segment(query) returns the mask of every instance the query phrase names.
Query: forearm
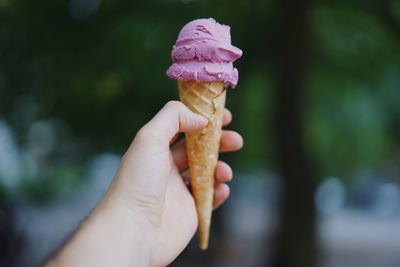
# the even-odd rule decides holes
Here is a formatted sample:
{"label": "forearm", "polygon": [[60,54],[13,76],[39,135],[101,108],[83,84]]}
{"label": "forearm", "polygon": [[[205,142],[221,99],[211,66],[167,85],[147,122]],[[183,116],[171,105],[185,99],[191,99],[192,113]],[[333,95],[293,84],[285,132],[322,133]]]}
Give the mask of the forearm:
{"label": "forearm", "polygon": [[83,224],[72,238],[57,255],[46,264],[46,267],[83,266],[94,266],[99,267],[103,266],[138,267],[149,267],[151,255],[149,233],[143,229],[142,224],[135,221],[140,217],[135,215],[134,211],[123,205],[115,204],[106,196],[95,210]]}

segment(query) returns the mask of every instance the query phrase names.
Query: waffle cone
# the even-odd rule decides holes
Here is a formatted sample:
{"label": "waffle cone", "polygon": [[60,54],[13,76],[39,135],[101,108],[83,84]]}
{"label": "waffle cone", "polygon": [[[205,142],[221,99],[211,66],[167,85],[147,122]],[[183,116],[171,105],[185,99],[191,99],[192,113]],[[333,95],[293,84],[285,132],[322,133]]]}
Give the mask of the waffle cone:
{"label": "waffle cone", "polygon": [[195,200],[198,217],[199,229],[198,227],[199,245],[201,249],[207,249],[208,245],[214,194],[214,177],[218,156],[222,125],[223,110],[225,105],[226,91],[222,82],[199,83],[192,81],[179,81],[178,84],[181,101],[190,109],[194,112],[207,118],[209,121],[208,125],[203,129],[185,134],[188,160],[189,164],[189,173],[192,192]]}

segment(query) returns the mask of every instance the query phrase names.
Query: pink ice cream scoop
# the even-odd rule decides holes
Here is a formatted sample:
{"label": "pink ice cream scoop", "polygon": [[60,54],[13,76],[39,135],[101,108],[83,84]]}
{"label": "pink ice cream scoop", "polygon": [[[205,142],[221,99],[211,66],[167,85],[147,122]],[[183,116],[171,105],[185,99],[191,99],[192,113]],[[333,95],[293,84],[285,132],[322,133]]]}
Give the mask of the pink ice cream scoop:
{"label": "pink ice cream scoop", "polygon": [[170,78],[183,81],[188,80],[194,80],[198,82],[210,82],[219,81],[224,82],[225,86],[234,88],[238,81],[238,70],[233,67],[233,62],[242,55],[242,51],[238,48],[231,45],[230,27],[217,23],[213,18],[208,19],[197,19],[185,25],[180,32],[171,54],[173,63],[166,72]]}

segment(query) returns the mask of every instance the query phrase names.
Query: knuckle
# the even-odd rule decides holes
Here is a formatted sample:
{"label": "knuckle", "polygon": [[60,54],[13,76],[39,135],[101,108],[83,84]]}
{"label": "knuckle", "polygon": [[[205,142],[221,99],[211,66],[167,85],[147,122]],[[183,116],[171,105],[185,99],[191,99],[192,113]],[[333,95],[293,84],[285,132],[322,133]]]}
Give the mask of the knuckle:
{"label": "knuckle", "polygon": [[144,127],[140,128],[138,132],[136,133],[135,140],[141,140],[145,139],[148,134],[148,130],[147,130],[146,126],[142,126]]}
{"label": "knuckle", "polygon": [[138,131],[134,139],[135,143],[144,144],[148,144],[149,141],[154,142],[158,140],[157,132],[154,132],[156,131],[149,129],[151,128],[147,126],[149,125],[145,125]]}
{"label": "knuckle", "polygon": [[167,102],[165,106],[165,108],[169,109],[173,109],[175,110],[180,109],[184,106],[183,105],[181,102],[174,100]]}
{"label": "knuckle", "polygon": [[165,143],[165,139],[162,132],[152,129],[147,125],[145,125],[138,131],[134,139],[135,144],[139,144],[148,145],[152,144],[161,145]]}

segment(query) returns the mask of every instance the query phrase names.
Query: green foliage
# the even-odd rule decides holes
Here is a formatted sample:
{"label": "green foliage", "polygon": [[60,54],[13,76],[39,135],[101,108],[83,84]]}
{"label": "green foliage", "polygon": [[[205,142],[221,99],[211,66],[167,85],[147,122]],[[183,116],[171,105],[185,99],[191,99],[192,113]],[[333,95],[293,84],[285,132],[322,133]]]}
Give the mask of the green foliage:
{"label": "green foliage", "polygon": [[[271,155],[272,147],[272,141],[271,117],[273,105],[272,96],[273,89],[271,79],[266,75],[267,71],[262,68],[257,68],[241,82],[239,90],[243,90],[241,101],[237,110],[236,118],[239,122],[241,132],[245,141],[245,145],[239,156],[242,160],[238,161],[239,166],[246,169],[259,169],[267,163],[270,167],[275,158]],[[231,93],[236,93],[236,91]]]}
{"label": "green foliage", "polygon": [[400,53],[397,35],[386,26],[379,14],[370,13],[366,10],[348,3],[317,4],[313,11],[312,19],[315,31],[315,61],[313,65],[310,80],[310,105],[307,123],[307,142],[313,149],[316,158],[325,173],[347,177],[357,170],[365,168],[377,168],[384,160],[392,157],[398,150],[399,139],[394,134],[395,125],[399,125],[396,118],[400,108],[396,100],[399,96]]}
{"label": "green foliage", "polygon": [[379,16],[371,14],[357,6],[352,6],[347,3],[343,4],[324,4],[316,5],[312,13],[312,20],[316,37],[316,57],[318,61],[318,65],[325,67],[330,67],[330,71],[335,72],[340,72],[341,75],[348,75],[347,79],[352,79],[357,78],[366,82],[370,82],[375,78],[375,73],[380,71],[384,66],[392,64],[398,64],[399,60],[398,46],[397,37],[384,23]]}
{"label": "green foliage", "polygon": [[[0,0],[0,118],[5,119],[15,129],[19,147],[24,149],[31,120],[22,125],[16,107],[22,97],[31,96],[38,107],[38,113],[32,114],[33,120],[58,118],[67,124],[77,145],[74,151],[81,156],[103,151],[124,152],[137,130],[159,110],[166,101],[178,98],[175,82],[166,77],[165,72],[170,64],[170,50],[181,27],[190,20],[202,17],[212,17],[231,26],[233,43],[243,49],[245,55],[236,64],[240,72],[240,81],[237,89],[229,92],[227,103],[235,117],[233,125],[245,137],[245,148],[233,158],[240,168],[248,169],[274,166],[272,113],[274,108],[273,79],[279,65],[275,55],[277,50],[275,38],[279,30],[278,1],[247,1],[243,0],[203,1],[187,1],[165,0],[139,1],[118,0],[114,1],[46,1]],[[322,174],[347,176],[361,168],[375,167],[399,152],[400,110],[398,102],[400,98],[400,58],[399,33],[394,30],[374,7],[377,3],[370,1],[315,1],[309,17],[312,33],[308,91],[305,122],[306,140],[316,158]],[[66,164],[65,169],[55,173],[45,171],[38,183],[24,182],[22,188],[32,199],[43,199],[53,194],[61,194],[77,182],[74,177],[83,174]],[[400,7],[398,1],[391,1],[392,12],[399,17]]]}
{"label": "green foliage", "polygon": [[[315,81],[313,93],[313,103],[308,122],[308,141],[315,152],[316,156],[323,165],[325,170],[333,175],[348,175],[354,170],[376,166],[384,158],[390,157],[390,152],[394,153],[395,141],[390,137],[388,126],[389,117],[385,110],[384,103],[377,102],[377,92],[367,94],[364,92],[369,90],[368,85],[356,81],[340,80],[334,77],[324,77],[332,82],[320,80]],[[337,88],[341,88],[342,92],[337,94]]]}
{"label": "green foliage", "polygon": [[78,190],[81,184],[82,178],[85,174],[82,168],[78,168],[74,166],[62,166],[52,172],[43,175],[43,177],[36,177],[33,179],[27,179],[22,182],[18,189],[26,200],[33,202],[41,203],[56,198],[56,197],[61,198],[69,195]]}

